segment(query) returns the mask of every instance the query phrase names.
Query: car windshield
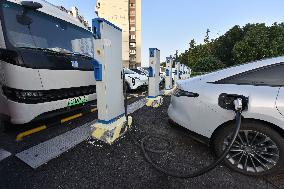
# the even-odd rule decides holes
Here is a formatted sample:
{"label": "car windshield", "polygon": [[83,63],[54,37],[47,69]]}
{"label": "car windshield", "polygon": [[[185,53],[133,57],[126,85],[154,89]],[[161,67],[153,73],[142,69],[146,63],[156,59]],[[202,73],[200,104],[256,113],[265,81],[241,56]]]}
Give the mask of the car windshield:
{"label": "car windshield", "polygon": [[137,69],[130,69],[133,71],[139,74],[145,75],[145,73]]}
{"label": "car windshield", "polygon": [[131,70],[125,69],[124,68],[124,73],[127,74],[137,74],[137,73]]}
{"label": "car windshield", "polygon": [[27,11],[25,15],[23,15],[23,7],[17,4],[9,2],[5,2],[2,7],[3,11],[5,25],[9,42],[15,47],[22,48],[28,48],[43,49],[63,53],[75,53],[88,56],[93,58],[93,36],[91,32],[87,30],[74,25],[67,22],[40,12],[31,10]]}

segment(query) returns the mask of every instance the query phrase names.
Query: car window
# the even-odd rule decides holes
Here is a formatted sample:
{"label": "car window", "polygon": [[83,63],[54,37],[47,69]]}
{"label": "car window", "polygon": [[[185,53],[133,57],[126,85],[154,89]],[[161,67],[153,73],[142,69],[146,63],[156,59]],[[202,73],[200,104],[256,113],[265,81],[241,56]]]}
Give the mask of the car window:
{"label": "car window", "polygon": [[136,73],[130,70],[125,69],[124,72],[126,74],[136,74]]}
{"label": "car window", "polygon": [[215,82],[217,84],[229,84],[248,85],[252,85],[273,86],[284,86],[284,63],[278,63],[280,64],[276,64],[265,67],[260,68],[232,76]]}
{"label": "car window", "polygon": [[137,69],[130,69],[133,71],[139,74],[145,74],[143,72]]}

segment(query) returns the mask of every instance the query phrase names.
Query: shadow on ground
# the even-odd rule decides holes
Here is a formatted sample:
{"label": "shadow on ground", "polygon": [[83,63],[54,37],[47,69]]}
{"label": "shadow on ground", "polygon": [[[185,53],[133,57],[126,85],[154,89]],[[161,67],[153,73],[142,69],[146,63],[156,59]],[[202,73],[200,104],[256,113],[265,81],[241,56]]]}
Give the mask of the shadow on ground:
{"label": "shadow on ground", "polygon": [[[169,177],[155,170],[145,160],[139,147],[133,144],[128,134],[111,146],[106,145],[99,142],[90,140],[84,142],[45,165],[35,170],[30,168],[15,157],[11,157],[6,159],[0,163],[0,188],[102,188],[202,188],[239,188],[243,189],[250,188],[275,188],[274,186],[262,178],[248,177],[232,171],[223,166],[219,166],[209,173],[194,179],[180,179]],[[213,159],[210,149],[205,145],[192,140],[186,130],[175,127],[171,127],[168,123],[167,109],[169,102],[169,98],[166,98],[163,106],[158,109],[153,109],[144,107],[133,114],[135,128],[131,132],[138,140],[148,134],[158,134],[167,137],[172,143],[173,147],[163,154],[151,154],[158,164],[170,170],[182,173],[193,171],[210,163]],[[150,145],[162,145],[159,141],[153,140]]]}

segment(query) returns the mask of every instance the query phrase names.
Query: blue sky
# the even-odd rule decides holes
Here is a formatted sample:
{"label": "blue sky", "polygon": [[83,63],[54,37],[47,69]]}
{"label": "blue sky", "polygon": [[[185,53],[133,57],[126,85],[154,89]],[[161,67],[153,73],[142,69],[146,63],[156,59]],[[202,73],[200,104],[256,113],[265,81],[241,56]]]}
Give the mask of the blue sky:
{"label": "blue sky", "polygon": [[[148,65],[148,48],[153,47],[161,49],[161,60],[164,61],[165,57],[175,53],[175,49],[181,52],[188,48],[189,41],[194,38],[199,43],[203,42],[206,30],[209,28],[211,32],[209,37],[214,38],[225,33],[230,28],[235,25],[240,25],[242,26],[248,23],[265,23],[269,25],[275,22],[284,22],[284,13],[283,9],[284,5],[284,0],[198,0],[177,0],[173,1],[167,0],[142,0],[142,65]],[[95,9],[96,0],[47,0],[50,2],[57,5],[62,5],[68,8],[74,5],[78,7],[80,12],[87,20],[91,20],[95,15],[94,11]]]}

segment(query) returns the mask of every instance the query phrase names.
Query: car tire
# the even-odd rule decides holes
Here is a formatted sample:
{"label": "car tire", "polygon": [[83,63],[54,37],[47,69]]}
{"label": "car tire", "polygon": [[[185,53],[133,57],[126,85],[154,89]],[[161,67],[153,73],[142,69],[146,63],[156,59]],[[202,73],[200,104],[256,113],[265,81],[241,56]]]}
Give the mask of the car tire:
{"label": "car tire", "polygon": [[130,92],[131,90],[131,89],[128,83],[126,82],[125,81],[125,86],[126,92]]}
{"label": "car tire", "polygon": [[11,129],[11,123],[7,121],[0,120],[0,132],[2,132],[7,131]]}
{"label": "car tire", "polygon": [[[227,166],[233,170],[247,175],[256,176],[272,175],[276,174],[283,169],[284,161],[284,146],[283,137],[276,131],[264,123],[255,121],[251,121],[242,123],[241,129],[237,138],[237,140],[234,144],[229,154],[224,161]],[[234,129],[234,125],[232,124],[221,128],[217,133],[214,138],[213,142],[215,153],[219,157],[227,145],[230,141],[230,137],[227,136],[229,132],[232,137],[232,133]]]}

